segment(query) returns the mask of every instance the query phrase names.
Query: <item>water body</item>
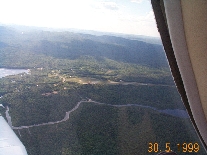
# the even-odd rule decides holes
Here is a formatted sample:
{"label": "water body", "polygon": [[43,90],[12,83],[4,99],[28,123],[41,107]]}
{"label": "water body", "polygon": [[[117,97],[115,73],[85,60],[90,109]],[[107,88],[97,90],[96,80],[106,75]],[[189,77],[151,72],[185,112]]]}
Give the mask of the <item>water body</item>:
{"label": "water body", "polygon": [[28,75],[29,71],[30,70],[22,69],[12,69],[0,68],[0,78],[5,77],[10,75],[14,75],[22,73],[27,73]]}
{"label": "water body", "polygon": [[176,117],[185,118],[189,118],[189,117],[186,111],[185,110],[177,109],[172,109],[174,110],[170,109],[167,109],[163,110],[158,110],[159,112],[170,115]]}
{"label": "water body", "polygon": [[7,105],[7,109],[5,113],[6,113],[6,116],[9,126],[12,127],[11,115],[10,117],[9,112],[9,107]]}
{"label": "water body", "polygon": [[0,106],[1,107],[5,108],[1,103]]}
{"label": "water body", "polygon": [[148,108],[159,112],[160,113],[161,113],[173,116],[174,117],[185,118],[189,118],[188,113],[187,114],[186,110],[176,109],[168,109],[160,110],[154,107],[142,105],[136,104],[128,104],[124,105],[110,105],[116,107],[120,107],[135,106],[144,108]]}
{"label": "water body", "polygon": [[160,113],[166,114],[169,115],[176,117],[183,118],[189,118],[188,113],[187,114],[186,110],[178,109],[168,109],[160,110],[154,107],[148,106],[137,104],[128,104],[124,105],[110,105],[116,107],[120,107],[135,106],[144,108],[148,108],[159,112]]}

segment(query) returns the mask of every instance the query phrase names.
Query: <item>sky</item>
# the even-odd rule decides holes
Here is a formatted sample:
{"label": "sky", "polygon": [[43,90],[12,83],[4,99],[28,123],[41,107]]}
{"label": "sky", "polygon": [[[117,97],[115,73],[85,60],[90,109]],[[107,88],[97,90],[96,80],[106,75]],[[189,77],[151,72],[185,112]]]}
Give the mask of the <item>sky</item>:
{"label": "sky", "polygon": [[87,30],[92,30],[106,32],[111,32],[127,34],[142,35],[148,36],[159,37],[159,35],[155,21],[153,12],[151,6],[150,0],[0,0],[0,24],[13,24],[31,26],[45,27],[60,28],[71,28]]}

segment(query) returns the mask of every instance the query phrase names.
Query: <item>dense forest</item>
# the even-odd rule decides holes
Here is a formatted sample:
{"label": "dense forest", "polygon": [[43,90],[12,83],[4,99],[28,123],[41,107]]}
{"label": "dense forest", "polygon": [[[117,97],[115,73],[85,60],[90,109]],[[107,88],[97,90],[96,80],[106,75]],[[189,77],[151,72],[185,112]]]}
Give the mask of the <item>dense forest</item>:
{"label": "dense forest", "polygon": [[[113,35],[106,34],[96,35],[75,32],[50,30],[38,28],[7,26],[0,26],[0,68],[15,69],[28,69],[28,73],[7,76],[0,79],[0,104],[9,108],[9,113],[12,119],[12,125],[13,129],[25,146],[29,155],[112,155],[156,154],[161,150],[166,151],[166,143],[171,143],[171,150],[183,155],[187,153],[177,149],[177,144],[188,143],[198,143],[201,148],[198,152],[191,152],[191,154],[205,154],[202,146],[188,118],[177,117],[159,111],[168,109],[173,110],[177,109],[181,110],[185,110],[179,95],[174,84],[162,46],[156,42],[153,38],[140,38],[135,36]],[[151,152],[149,143],[159,143],[159,151],[155,149]],[[5,114],[6,108],[0,107],[0,113],[6,118]],[[65,121],[66,115],[70,111],[70,117]],[[45,125],[40,125],[48,122],[59,122]],[[28,128],[20,128],[23,126],[28,126]]]}

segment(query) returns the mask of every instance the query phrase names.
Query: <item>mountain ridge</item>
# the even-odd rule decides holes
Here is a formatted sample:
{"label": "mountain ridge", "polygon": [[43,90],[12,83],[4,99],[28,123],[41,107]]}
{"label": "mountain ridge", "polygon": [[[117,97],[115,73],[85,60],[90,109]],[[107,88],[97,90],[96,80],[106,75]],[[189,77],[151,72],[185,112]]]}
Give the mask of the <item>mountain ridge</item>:
{"label": "mountain ridge", "polygon": [[[32,30],[24,32],[20,31],[14,29],[0,26],[0,31],[5,38],[1,38],[1,47],[6,45],[10,46],[14,44],[21,44],[20,50],[27,50],[32,52],[35,54],[42,54],[58,58],[76,59],[82,55],[86,55],[93,56],[97,58],[104,57],[120,62],[133,63],[157,68],[168,67],[167,63],[162,46],[157,44],[152,44],[144,42],[145,41],[131,40],[126,38],[114,36],[108,36],[106,35],[98,36],[87,34],[76,33],[70,32],[54,32],[39,30]],[[6,38],[12,38],[12,44],[8,42]]]}

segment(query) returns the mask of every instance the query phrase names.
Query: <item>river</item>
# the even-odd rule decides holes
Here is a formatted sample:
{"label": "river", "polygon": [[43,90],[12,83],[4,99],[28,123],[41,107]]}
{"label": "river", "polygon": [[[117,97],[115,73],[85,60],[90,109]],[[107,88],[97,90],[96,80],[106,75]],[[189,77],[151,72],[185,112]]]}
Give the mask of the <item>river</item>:
{"label": "river", "polygon": [[7,105],[7,109],[5,113],[6,113],[6,116],[9,126],[12,127],[11,116],[9,114],[9,107]]}
{"label": "river", "polygon": [[135,104],[117,105],[108,104],[95,101],[94,101],[90,99],[86,100],[85,99],[80,101],[79,101],[75,107],[69,111],[66,112],[65,116],[62,120],[51,122],[44,123],[31,125],[27,126],[22,126],[16,127],[12,126],[11,117],[9,115],[9,109],[7,106],[6,115],[9,124],[12,128],[13,129],[19,129],[17,130],[23,129],[27,129],[33,127],[48,125],[57,124],[66,121],[70,118],[70,113],[71,113],[78,109],[81,103],[92,103],[100,105],[106,105],[116,107],[118,108],[119,107],[136,106],[145,108],[149,108],[158,112],[169,115],[176,117],[183,118],[189,118],[187,112],[185,110],[175,109],[171,109],[159,110],[156,108],[149,106],[147,106]]}

